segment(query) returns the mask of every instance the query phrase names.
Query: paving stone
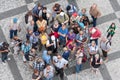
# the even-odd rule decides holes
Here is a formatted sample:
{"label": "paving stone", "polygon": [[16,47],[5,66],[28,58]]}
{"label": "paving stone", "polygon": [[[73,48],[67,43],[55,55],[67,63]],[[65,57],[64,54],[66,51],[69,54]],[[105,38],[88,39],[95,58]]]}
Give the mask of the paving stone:
{"label": "paving stone", "polygon": [[120,67],[119,69],[120,65],[117,65],[120,63],[120,59],[116,59],[116,60],[111,61],[107,63],[106,64],[108,70],[110,75],[112,78],[112,80],[119,80],[120,76],[119,73],[120,75]]}
{"label": "paving stone", "polygon": [[[90,72],[90,69],[87,69],[82,71],[78,74],[74,74],[67,76],[68,78],[68,80],[103,80],[102,75],[101,75],[99,70],[97,74]],[[86,77],[86,75],[87,75],[87,76]]]}
{"label": "paving stone", "polygon": [[26,5],[25,0],[0,0],[0,13],[3,12],[16,8],[20,7],[21,6]]}

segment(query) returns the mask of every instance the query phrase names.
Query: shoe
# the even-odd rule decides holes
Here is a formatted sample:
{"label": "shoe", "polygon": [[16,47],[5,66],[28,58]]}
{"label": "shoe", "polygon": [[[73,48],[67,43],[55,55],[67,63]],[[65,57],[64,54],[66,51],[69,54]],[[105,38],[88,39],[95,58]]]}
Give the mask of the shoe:
{"label": "shoe", "polygon": [[9,61],[12,59],[10,58],[6,59]]}
{"label": "shoe", "polygon": [[6,65],[6,63],[4,62],[1,63],[4,65]]}

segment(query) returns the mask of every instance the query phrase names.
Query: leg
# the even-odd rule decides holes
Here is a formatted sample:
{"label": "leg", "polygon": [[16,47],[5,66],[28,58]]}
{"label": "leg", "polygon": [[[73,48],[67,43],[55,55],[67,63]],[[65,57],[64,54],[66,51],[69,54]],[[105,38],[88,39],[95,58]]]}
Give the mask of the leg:
{"label": "leg", "polygon": [[10,39],[14,38],[13,37],[13,30],[10,30]]}
{"label": "leg", "polygon": [[61,80],[64,80],[64,74],[63,69],[58,70],[60,71],[60,76]]}
{"label": "leg", "polygon": [[92,17],[93,21],[93,27],[96,27],[96,21],[98,19],[93,16]]}
{"label": "leg", "polygon": [[109,38],[110,34],[109,32],[107,35],[107,38]]}
{"label": "leg", "polygon": [[25,56],[25,58],[28,62],[29,60],[29,53],[26,53]]}
{"label": "leg", "polygon": [[2,62],[5,62],[5,54],[4,53],[0,54],[2,55],[2,59],[1,57]]}
{"label": "leg", "polygon": [[14,36],[17,36],[17,30],[14,30]]}

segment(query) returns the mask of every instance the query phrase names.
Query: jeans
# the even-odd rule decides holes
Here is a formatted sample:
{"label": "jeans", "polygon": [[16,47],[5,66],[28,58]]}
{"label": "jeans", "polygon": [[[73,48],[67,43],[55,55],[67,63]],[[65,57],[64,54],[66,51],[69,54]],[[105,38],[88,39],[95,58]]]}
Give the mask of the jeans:
{"label": "jeans", "polygon": [[64,38],[59,38],[60,42],[60,45],[63,45],[63,48],[66,44],[66,39]]}
{"label": "jeans", "polygon": [[98,19],[93,16],[92,17],[93,21],[93,27],[96,27],[96,21]]}
{"label": "jeans", "polygon": [[11,39],[15,36],[17,36],[17,30],[10,30],[10,39]]}
{"label": "jeans", "polygon": [[78,74],[81,70],[82,66],[82,64],[76,64],[76,71]]}
{"label": "jeans", "polygon": [[61,80],[64,80],[64,75],[63,68],[60,69],[56,67],[55,68],[57,72],[57,74],[61,74],[60,75]]}
{"label": "jeans", "polygon": [[26,60],[29,61],[29,52],[26,52],[24,55]]}
{"label": "jeans", "polygon": [[8,53],[7,52],[5,53],[1,53],[2,57],[1,60],[2,58],[2,62],[6,62],[4,61],[7,60],[8,56],[7,58]]}
{"label": "jeans", "polygon": [[53,78],[46,78],[43,80],[53,80]]}

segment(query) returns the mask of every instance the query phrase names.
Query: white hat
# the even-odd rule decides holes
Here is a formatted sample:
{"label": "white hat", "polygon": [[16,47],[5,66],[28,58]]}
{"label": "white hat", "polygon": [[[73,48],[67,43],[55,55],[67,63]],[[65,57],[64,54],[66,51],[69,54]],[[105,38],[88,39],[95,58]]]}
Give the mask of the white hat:
{"label": "white hat", "polygon": [[55,40],[55,36],[53,34],[51,37],[52,42],[53,41]]}
{"label": "white hat", "polygon": [[96,29],[94,28],[92,28],[91,32],[93,35],[96,31]]}
{"label": "white hat", "polygon": [[64,12],[60,12],[60,16],[64,16]]}

